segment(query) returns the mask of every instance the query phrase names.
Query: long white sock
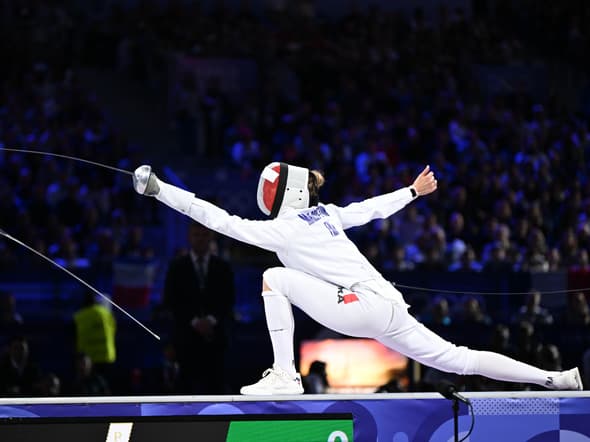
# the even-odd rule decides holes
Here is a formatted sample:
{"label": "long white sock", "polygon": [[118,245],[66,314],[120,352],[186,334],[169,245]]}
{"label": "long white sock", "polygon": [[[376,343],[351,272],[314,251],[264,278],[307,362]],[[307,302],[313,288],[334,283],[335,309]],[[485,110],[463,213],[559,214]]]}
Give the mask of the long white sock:
{"label": "long white sock", "polygon": [[266,320],[272,344],[274,359],[273,363],[295,378],[296,373],[294,359],[294,345],[293,341],[294,335],[294,322],[291,304],[286,297],[278,293],[271,291],[263,291],[263,296]]}
{"label": "long white sock", "polygon": [[475,374],[479,374],[493,379],[512,382],[531,383],[543,386],[547,386],[546,384],[550,377],[554,376],[560,372],[547,371],[494,352],[482,351],[477,351]]}

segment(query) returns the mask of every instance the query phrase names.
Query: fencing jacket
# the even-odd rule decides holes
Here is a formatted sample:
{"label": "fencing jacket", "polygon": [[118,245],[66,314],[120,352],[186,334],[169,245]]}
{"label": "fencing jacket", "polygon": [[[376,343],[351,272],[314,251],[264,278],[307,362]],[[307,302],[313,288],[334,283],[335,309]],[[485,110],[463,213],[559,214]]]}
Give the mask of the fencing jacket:
{"label": "fencing jacket", "polygon": [[339,207],[333,204],[324,204],[304,209],[287,209],[274,219],[259,221],[245,219],[228,213],[224,210],[204,200],[196,198],[194,194],[174,186],[159,181],[160,191],[156,198],[172,208],[185,214],[210,229],[240,241],[275,252],[285,267],[301,271],[333,284],[350,289],[357,283],[382,278],[379,272],[375,269],[346,235],[344,230],[365,224],[374,219],[386,218],[403,208],[414,199],[409,187],[404,188],[343,207]]}

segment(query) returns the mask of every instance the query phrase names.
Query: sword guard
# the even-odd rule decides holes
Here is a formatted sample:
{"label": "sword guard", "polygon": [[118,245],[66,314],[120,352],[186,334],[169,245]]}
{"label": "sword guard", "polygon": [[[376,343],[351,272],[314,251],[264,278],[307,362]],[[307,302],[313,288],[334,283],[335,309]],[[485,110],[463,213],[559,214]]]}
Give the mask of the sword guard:
{"label": "sword guard", "polygon": [[153,196],[157,195],[160,191],[156,175],[152,171],[151,166],[147,165],[142,165],[135,170],[133,176],[133,184],[136,191],[137,192],[142,195]]}

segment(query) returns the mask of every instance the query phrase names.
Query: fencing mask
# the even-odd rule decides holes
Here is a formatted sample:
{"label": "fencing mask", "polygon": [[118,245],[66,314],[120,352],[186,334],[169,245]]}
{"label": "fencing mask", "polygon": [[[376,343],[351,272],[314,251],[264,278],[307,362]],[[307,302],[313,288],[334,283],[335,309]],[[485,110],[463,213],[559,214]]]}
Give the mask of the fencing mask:
{"label": "fencing mask", "polygon": [[284,209],[288,207],[300,209],[309,207],[310,198],[308,186],[309,169],[290,165],[280,162],[273,162],[265,167],[260,177],[257,193],[257,202],[260,209],[264,214],[274,218]]}

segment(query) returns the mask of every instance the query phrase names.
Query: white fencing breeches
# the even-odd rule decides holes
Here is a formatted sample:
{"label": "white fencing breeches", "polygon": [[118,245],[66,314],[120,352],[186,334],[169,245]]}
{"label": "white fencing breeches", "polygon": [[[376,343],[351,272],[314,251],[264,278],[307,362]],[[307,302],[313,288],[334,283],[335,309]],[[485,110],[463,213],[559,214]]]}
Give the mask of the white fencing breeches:
{"label": "white fencing breeches", "polygon": [[518,382],[527,382],[543,385],[550,373],[495,353],[472,350],[466,347],[452,344],[431,331],[409,314],[401,293],[385,280],[364,282],[353,287],[353,291],[329,283],[302,272],[288,268],[276,267],[265,271],[263,277],[264,281],[274,294],[285,296],[290,303],[298,307],[313,319],[327,328],[349,336],[373,338],[390,348],[425,365],[443,371],[461,374],[480,374],[494,379]]}
{"label": "white fencing breeches", "polygon": [[[466,347],[458,347],[443,339],[422,325],[409,313],[401,295],[392,285],[386,282],[378,283],[381,287],[369,287],[370,283],[356,287],[354,291],[339,287],[293,269],[277,267],[265,271],[263,279],[273,292],[282,294],[294,305],[298,307],[313,319],[328,328],[348,336],[374,338],[386,346],[426,365],[445,371],[466,374],[473,371],[474,358]],[[381,289],[381,294],[371,291]]]}

